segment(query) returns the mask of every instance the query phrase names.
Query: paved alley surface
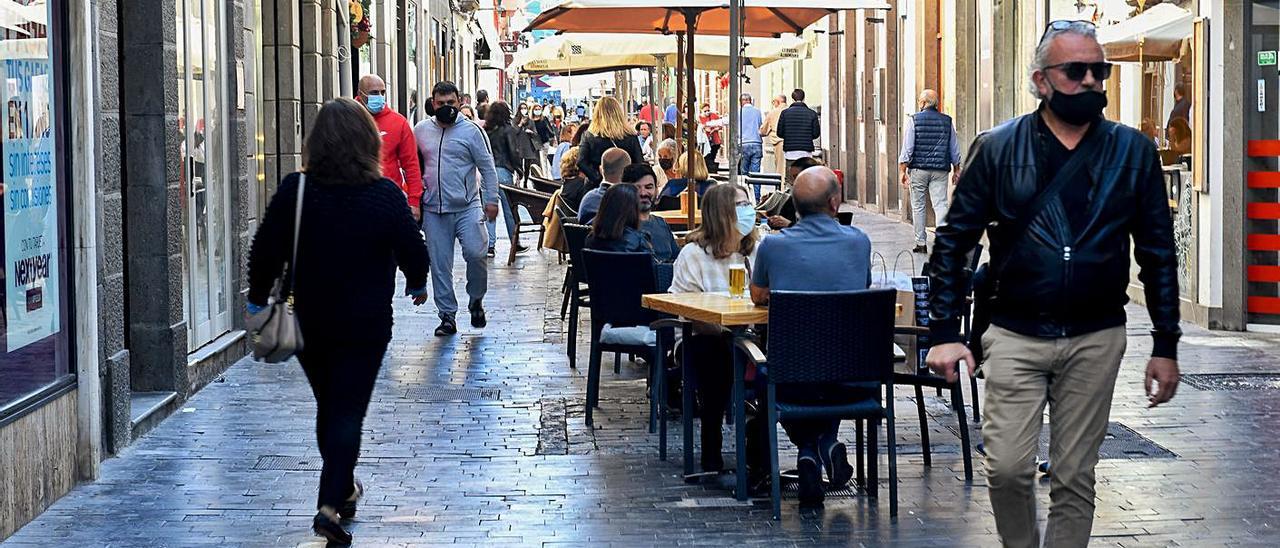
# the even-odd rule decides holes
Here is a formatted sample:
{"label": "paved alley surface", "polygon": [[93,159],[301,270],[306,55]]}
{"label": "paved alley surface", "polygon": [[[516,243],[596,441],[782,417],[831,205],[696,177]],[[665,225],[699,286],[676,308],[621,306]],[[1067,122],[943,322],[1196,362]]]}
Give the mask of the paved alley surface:
{"label": "paved alley surface", "polygon": [[[945,400],[926,390],[934,463],[923,467],[914,393],[909,387],[897,390],[901,517],[890,523],[886,490],[879,502],[861,495],[829,497],[824,509],[799,511],[792,498],[784,502],[782,522],[771,521],[767,498],[740,504],[723,483],[688,485],[681,479],[679,422],[671,422],[671,460],[658,460],[656,435],[647,434],[644,365],[624,362],[621,376],[606,366],[596,430],[584,426],[583,409],[588,335],[581,336],[577,371],[569,368],[564,345],[566,327],[559,317],[563,269],[552,252],[528,252],[507,268],[501,247],[490,278],[489,327],[481,332],[460,316],[461,334],[444,340],[430,336],[436,322],[433,305],[397,304],[396,331],[366,422],[362,459],[357,470],[369,493],[351,529],[359,546],[507,545],[658,546],[685,545],[992,546],[997,544],[979,459],[974,483],[963,482],[956,421]],[[5,548],[32,546],[320,546],[310,530],[320,459],[314,443],[314,401],[297,364],[269,365],[244,360],[192,398],[180,411],[104,465],[100,480],[80,486],[2,544]],[[1129,345],[1116,393],[1112,439],[1098,469],[1098,503],[1093,546],[1280,546],[1280,491],[1274,484],[1280,465],[1280,383],[1273,379],[1256,390],[1210,390],[1184,384],[1172,404],[1146,410],[1141,375],[1151,346],[1144,312],[1132,306]],[[1275,373],[1280,362],[1280,343],[1273,337],[1207,331],[1187,325],[1180,351],[1183,373]],[[860,211],[855,219],[892,263],[895,252],[911,246],[910,226]],[[1202,386],[1239,388],[1262,378],[1229,379],[1209,378]],[[1047,505],[1048,481],[1038,486],[1042,521]],[[794,449],[786,447],[781,463],[794,463]],[[732,437],[726,436],[726,458],[732,460]]]}

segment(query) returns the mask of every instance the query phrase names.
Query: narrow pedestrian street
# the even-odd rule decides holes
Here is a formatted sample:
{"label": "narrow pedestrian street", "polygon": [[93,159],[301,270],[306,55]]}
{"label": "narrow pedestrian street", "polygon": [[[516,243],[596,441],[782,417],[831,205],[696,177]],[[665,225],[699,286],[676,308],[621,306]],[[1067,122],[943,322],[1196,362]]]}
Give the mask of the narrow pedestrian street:
{"label": "narrow pedestrian street", "polygon": [[[698,486],[681,481],[679,421],[671,422],[671,460],[659,461],[656,435],[647,434],[644,366],[624,361],[620,376],[606,366],[596,430],[584,427],[584,368],[572,371],[564,354],[565,325],[559,318],[563,269],[553,253],[529,251],[511,267],[495,260],[488,302],[490,325],[482,333],[465,325],[458,336],[440,340],[429,334],[436,321],[433,307],[397,303],[395,336],[367,417],[358,474],[369,492],[351,529],[359,546],[502,545],[664,546],[695,545],[992,546],[998,544],[978,455],[974,483],[964,483],[955,420],[945,401],[926,391],[934,463],[923,467],[915,402],[909,389],[897,390],[901,514],[896,524],[889,521],[886,498],[878,502],[861,494],[829,496],[824,509],[799,511],[792,497],[784,502],[782,522],[771,521],[767,497],[742,503],[732,498],[730,474]],[[297,363],[269,365],[244,359],[185,403],[179,412],[103,465],[100,480],[83,483],[6,541],[4,546],[319,546],[310,529],[320,460],[314,441],[314,401]],[[1280,386],[1273,380],[1246,390],[1222,379],[1186,379],[1172,403],[1146,410],[1141,370],[1151,347],[1143,310],[1131,305],[1128,349],[1116,392],[1112,429],[1098,471],[1098,503],[1092,546],[1274,546],[1280,543],[1280,490],[1265,488],[1280,465],[1280,447],[1267,433],[1280,415]],[[1254,334],[1212,333],[1186,324],[1180,357],[1184,374],[1272,371],[1280,356],[1278,340]],[[910,226],[858,210],[855,221],[888,259],[912,245]],[[1047,478],[1038,486],[1042,525],[1048,490]],[[794,448],[785,447],[782,462],[793,462]],[[587,364],[585,337],[577,361]]]}

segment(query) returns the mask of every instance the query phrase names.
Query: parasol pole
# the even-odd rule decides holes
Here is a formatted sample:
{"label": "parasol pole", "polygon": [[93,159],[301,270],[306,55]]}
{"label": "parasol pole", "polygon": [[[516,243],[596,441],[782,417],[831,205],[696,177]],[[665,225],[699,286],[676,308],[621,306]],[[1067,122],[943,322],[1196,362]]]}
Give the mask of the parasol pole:
{"label": "parasol pole", "polygon": [[680,136],[684,134],[683,127],[683,121],[684,117],[680,112],[684,104],[684,99],[686,91],[684,79],[684,72],[686,69],[685,51],[686,47],[685,38],[685,33],[681,31],[676,33],[677,37],[677,56],[676,79],[677,94],[676,98],[677,114],[676,118],[677,154],[682,154],[686,148]]}
{"label": "parasol pole", "polygon": [[[648,105],[644,107],[648,112],[650,119],[649,123],[651,136],[650,137],[650,146],[653,158],[656,160],[656,152],[658,143],[661,139],[661,126],[655,128],[657,121],[656,103],[655,76],[656,69],[652,67],[647,69],[648,81]],[[655,55],[655,64],[657,64],[658,57]]]}
{"label": "parasol pole", "polygon": [[699,12],[686,7],[683,11],[686,24],[685,63],[685,81],[686,87],[685,100],[686,136],[687,140],[686,147],[686,190],[689,207],[687,209],[687,227],[692,230],[695,226],[696,202],[696,190],[697,182],[693,179],[694,161],[693,155],[698,153],[696,145],[695,100],[693,94],[695,83],[694,73],[695,57],[694,59],[696,25]]}
{"label": "parasol pole", "polygon": [[729,0],[730,33],[729,40],[730,53],[729,58],[729,124],[725,130],[726,142],[728,146],[727,160],[729,164],[729,181],[736,184],[739,178],[740,130],[740,117],[741,109],[740,102],[741,88],[740,75],[742,32],[742,0]]}

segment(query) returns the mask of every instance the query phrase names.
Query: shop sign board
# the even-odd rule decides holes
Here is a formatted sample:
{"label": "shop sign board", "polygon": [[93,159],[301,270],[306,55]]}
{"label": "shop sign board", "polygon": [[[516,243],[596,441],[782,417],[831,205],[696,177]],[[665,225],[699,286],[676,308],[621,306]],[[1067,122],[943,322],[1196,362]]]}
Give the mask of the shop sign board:
{"label": "shop sign board", "polygon": [[59,221],[54,144],[53,75],[50,62],[45,59],[4,59],[7,105],[0,113],[0,130],[3,136],[3,185],[5,287],[5,330],[7,351],[11,352],[57,333],[60,325],[58,230]]}
{"label": "shop sign board", "polygon": [[1259,51],[1257,55],[1257,62],[1258,66],[1277,66],[1277,50],[1271,50],[1269,51]]}

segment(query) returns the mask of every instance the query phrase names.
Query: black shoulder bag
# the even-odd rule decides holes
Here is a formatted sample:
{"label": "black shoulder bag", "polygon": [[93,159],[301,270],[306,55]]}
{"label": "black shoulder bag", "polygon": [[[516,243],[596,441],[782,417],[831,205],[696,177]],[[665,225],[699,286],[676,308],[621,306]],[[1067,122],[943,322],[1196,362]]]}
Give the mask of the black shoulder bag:
{"label": "black shoulder bag", "polygon": [[[997,297],[999,282],[1016,250],[1025,238],[1031,224],[1068,183],[1077,179],[1078,175],[1093,157],[1098,143],[1102,138],[1102,127],[1091,129],[1092,135],[1088,135],[1075,150],[1071,158],[1046,187],[1037,193],[1028,209],[1015,220],[1007,253],[993,265],[989,262],[980,266],[973,274],[973,294],[974,300],[973,317],[968,336],[968,346],[978,365],[985,361],[981,339],[989,327],[995,301]],[[1099,125],[1108,123],[1100,120]]]}

